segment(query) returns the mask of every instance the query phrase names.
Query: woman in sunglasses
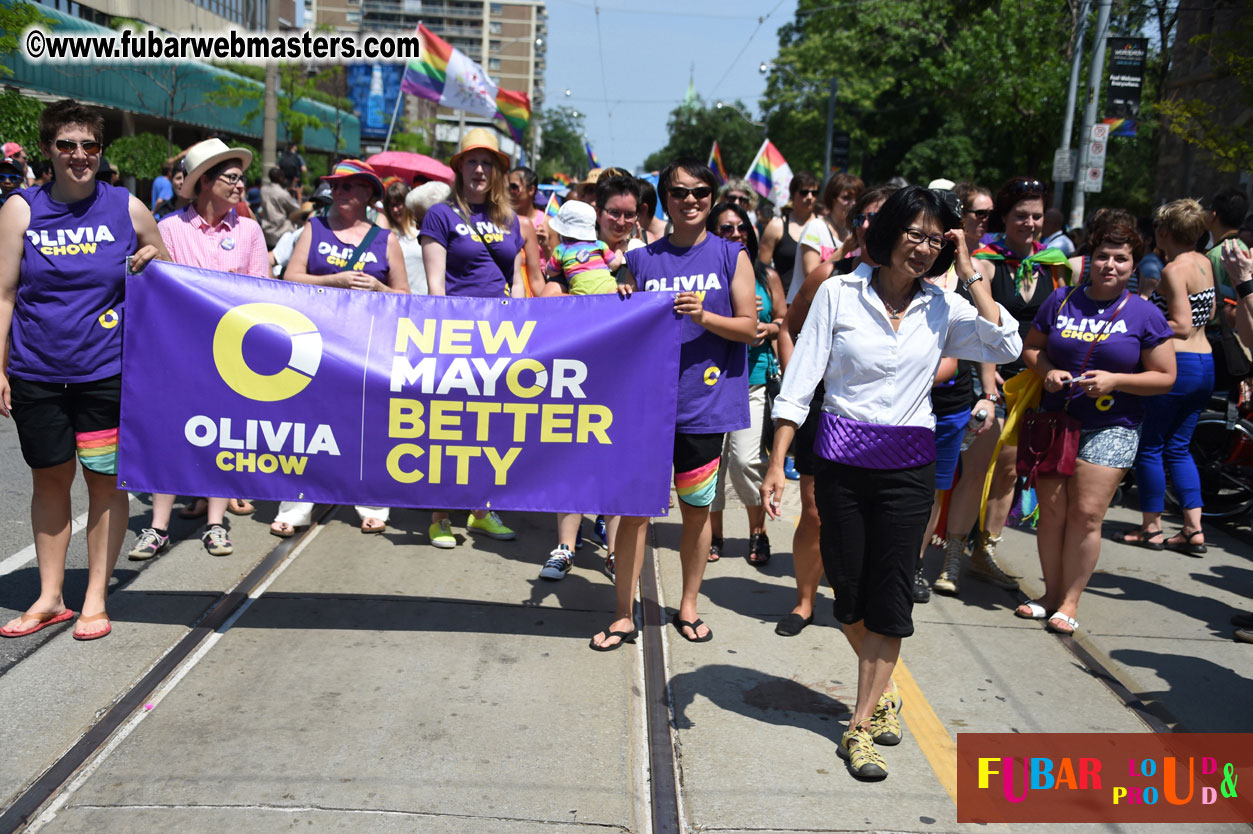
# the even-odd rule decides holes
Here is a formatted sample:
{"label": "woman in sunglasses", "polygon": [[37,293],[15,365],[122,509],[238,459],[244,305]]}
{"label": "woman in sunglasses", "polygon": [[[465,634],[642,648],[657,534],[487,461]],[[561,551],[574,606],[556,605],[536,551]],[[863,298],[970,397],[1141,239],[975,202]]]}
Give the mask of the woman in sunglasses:
{"label": "woman in sunglasses", "polygon": [[757,261],[757,238],[746,210],[735,202],[715,204],[707,222],[707,230],[725,239],[742,245],[746,248],[754,268],[757,312],[757,337],[750,345],[748,353],[750,426],[727,433],[716,483],[716,492],[711,508],[711,542],[708,562],[720,558],[723,545],[723,515],[727,477],[747,510],[750,538],[747,562],[756,567],[766,566],[771,557],[770,543],[765,530],[765,512],[761,504],[760,489],[767,463],[762,451],[762,428],[766,415],[767,381],[779,378],[780,366],[773,347],[781,331],[787,310],[781,283],[774,270]]}
{"label": "woman in sunglasses", "polygon": [[[1065,255],[1058,250],[1047,250],[1039,243],[1047,195],[1044,185],[1031,177],[1015,177],[1006,182],[996,195],[988,221],[996,237],[972,253],[976,267],[990,287],[995,300],[1020,322],[1020,335],[1024,340],[1039,309],[1057,287],[1068,283],[1071,270]],[[987,505],[985,524],[973,546],[968,574],[1006,590],[1017,590],[1018,581],[1001,569],[994,556],[1012,501],[1016,479],[1017,446],[1004,445],[998,458],[991,463],[994,473]],[[998,365],[991,380],[981,374],[982,395],[995,406],[997,422],[980,436],[980,442],[995,447],[1007,413],[1003,391],[1004,382],[1027,369],[1021,356]],[[947,539],[944,567],[932,588],[939,593],[957,596],[967,542],[964,533],[955,531]]]}
{"label": "woman in sunglasses", "polygon": [[[680,554],[683,568],[683,591],[673,622],[684,639],[700,643],[712,639],[712,631],[697,616],[698,595],[711,540],[709,517],[726,432],[749,426],[747,353],[744,346],[758,339],[753,269],[742,245],[708,233],[706,226],[717,185],[713,172],[701,161],[685,157],[665,167],[659,177],[659,187],[674,229],[666,238],[626,253],[626,264],[619,274],[619,284],[645,291],[673,292],[679,284],[690,288],[675,294],[674,311],[682,316],[674,468],[682,519]],[[591,649],[605,652],[634,641],[633,602],[643,563],[648,518],[622,517],[616,539],[616,619],[592,638]]]}
{"label": "woman in sunglasses", "polygon": [[762,262],[775,268],[789,296],[795,296],[790,290],[799,253],[798,248],[802,232],[813,217],[820,184],[812,174],[802,171],[794,176],[789,186],[790,208],[784,207],[779,217],[771,218],[762,235],[759,256]]}
{"label": "woman in sunglasses", "polygon": [[799,240],[793,276],[789,290],[789,303],[795,296],[806,277],[824,261],[833,259],[841,247],[841,243],[852,236],[851,223],[854,205],[865,189],[864,182],[853,174],[841,173],[831,178],[823,190],[821,203],[826,213],[814,217],[805,225]]}
{"label": "woman in sunglasses", "polygon": [[[796,432],[795,465],[799,478],[802,512],[793,537],[792,548],[798,602],[790,613],[776,624],[775,633],[785,637],[795,636],[812,623],[816,596],[824,572],[819,542],[820,522],[814,496],[814,479],[818,458],[813,448],[821,413],[823,389],[820,383],[815,391],[808,415]],[[833,276],[847,275],[863,263],[873,266],[865,254],[865,235],[874,217],[888,197],[898,190],[895,186],[880,186],[863,192],[852,209],[852,230],[850,251],[856,251],[856,256],[822,263],[810,274],[792,302],[788,304],[785,331],[780,341],[785,367],[790,360],[791,345],[804,326],[812,301],[820,286]]]}
{"label": "woman in sunglasses", "polygon": [[[821,559],[835,593],[835,615],[858,658],[857,702],[838,751],[858,779],[883,779],[888,768],[874,746],[900,743],[900,698],[890,681],[903,638],[913,634],[911,587],[935,481],[935,433],[929,393],[942,355],[981,361],[1008,361],[1022,350],[1016,321],[996,302],[966,253],[958,215],[935,191],[915,186],[896,191],[879,209],[865,234],[866,257],[878,266],[862,263],[850,274],[826,281],[818,288],[774,406],[776,429],[773,457],[761,492],[770,517],[777,517],[784,484],[783,456],[806,417],[818,382],[825,382],[816,450],[815,499],[821,521]],[[953,261],[974,304],[923,279],[944,273]]]}
{"label": "woman in sunglasses", "polygon": [[40,150],[53,164],[55,181],[39,188],[20,191],[0,209],[0,248],[12,254],[0,260],[0,344],[9,343],[7,367],[0,374],[0,414],[14,419],[24,459],[32,472],[31,518],[40,578],[40,596],[25,612],[0,628],[3,637],[21,637],[75,617],[62,598],[66,552],[71,540],[71,491],[78,459],[87,486],[89,503],[86,533],[88,564],[87,588],[73,637],[80,640],[100,639],[112,631],[105,604],[109,581],[126,533],[129,515],[127,494],[117,487],[116,460],[120,406],[122,333],[127,259],[135,272],[154,258],[170,259],[148,207],[125,190],[95,181],[102,149],[103,118],[77,101],[63,100],[45,108],[39,119]]}
{"label": "woman in sunglasses", "polygon": [[535,206],[538,179],[536,173],[528,167],[518,166],[509,173],[507,183],[508,194],[519,220],[524,252],[522,268],[528,297],[538,297],[543,293],[545,282],[543,267],[550,253],[547,244],[548,229],[546,214]]}

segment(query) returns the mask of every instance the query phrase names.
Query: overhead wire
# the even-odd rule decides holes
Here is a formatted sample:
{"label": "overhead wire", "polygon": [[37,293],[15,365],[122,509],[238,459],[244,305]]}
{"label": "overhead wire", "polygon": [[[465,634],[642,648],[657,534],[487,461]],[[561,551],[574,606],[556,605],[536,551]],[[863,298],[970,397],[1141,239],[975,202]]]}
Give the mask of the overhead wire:
{"label": "overhead wire", "polygon": [[757,25],[750,34],[744,45],[734,57],[723,74],[711,89],[709,95],[712,97],[718,88],[731,72],[763,26],[765,21],[771,17],[779,8],[785,0],[780,0],[766,15],[759,17]]}
{"label": "overhead wire", "polygon": [[603,40],[601,31],[599,2],[596,2],[593,7],[595,13],[599,63],[600,64],[603,98],[605,102],[610,146],[610,158],[616,158],[616,152],[614,138],[614,132],[612,124],[612,109],[609,105],[609,100],[607,84],[607,76],[605,68]]}

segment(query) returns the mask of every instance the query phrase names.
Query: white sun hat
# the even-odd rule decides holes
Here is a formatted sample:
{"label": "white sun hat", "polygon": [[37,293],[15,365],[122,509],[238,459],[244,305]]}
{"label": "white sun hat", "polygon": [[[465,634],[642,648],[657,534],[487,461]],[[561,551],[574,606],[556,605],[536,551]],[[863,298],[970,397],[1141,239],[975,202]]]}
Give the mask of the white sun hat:
{"label": "white sun hat", "polygon": [[589,204],[572,200],[562,205],[556,217],[549,221],[550,227],[560,235],[578,240],[593,241],[597,240],[596,219],[596,210]]}

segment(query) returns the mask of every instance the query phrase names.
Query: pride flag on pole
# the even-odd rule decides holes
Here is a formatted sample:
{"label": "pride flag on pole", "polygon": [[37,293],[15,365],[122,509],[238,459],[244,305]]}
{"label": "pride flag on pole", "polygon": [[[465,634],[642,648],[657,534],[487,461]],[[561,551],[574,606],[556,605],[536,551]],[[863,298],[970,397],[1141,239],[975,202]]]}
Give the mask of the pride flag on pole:
{"label": "pride flag on pole", "polygon": [[746,178],[757,192],[779,206],[785,205],[789,197],[789,188],[793,175],[789,165],[775,146],[766,138],[749,168]]}
{"label": "pride flag on pole", "polygon": [[720,151],[717,141],[715,140],[712,146],[708,162],[708,166],[712,169],[719,179],[720,183],[725,184],[728,178],[726,170],[721,158]]}
{"label": "pride flag on pole", "polygon": [[585,140],[585,147],[589,162],[590,168],[598,168],[602,167],[593,150],[590,144],[590,141]]}
{"label": "pride flag on pole", "polygon": [[554,193],[552,193],[546,206],[544,213],[548,218],[557,217],[561,204],[561,199]]}
{"label": "pride flag on pole", "polygon": [[420,24],[417,33],[420,43],[420,57],[408,63],[402,81],[402,92],[431,100],[451,109],[464,111],[484,118],[504,120],[515,141],[521,141],[523,132],[530,121],[530,99],[525,93],[499,89],[482,67]]}

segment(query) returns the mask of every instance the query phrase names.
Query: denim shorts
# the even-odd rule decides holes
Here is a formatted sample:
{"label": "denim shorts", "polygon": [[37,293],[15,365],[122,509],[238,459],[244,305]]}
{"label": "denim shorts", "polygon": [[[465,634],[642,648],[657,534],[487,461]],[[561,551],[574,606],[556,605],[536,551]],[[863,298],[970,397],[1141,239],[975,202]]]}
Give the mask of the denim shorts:
{"label": "denim shorts", "polygon": [[1081,430],[1077,458],[1093,464],[1126,470],[1134,465],[1138,449],[1141,430],[1141,426],[1130,428],[1122,426],[1109,426],[1100,428]]}

